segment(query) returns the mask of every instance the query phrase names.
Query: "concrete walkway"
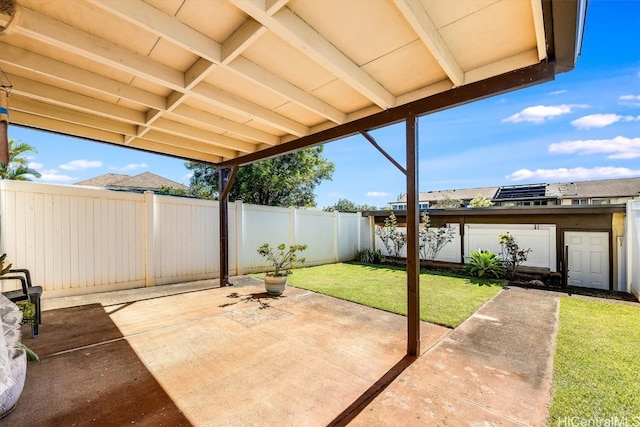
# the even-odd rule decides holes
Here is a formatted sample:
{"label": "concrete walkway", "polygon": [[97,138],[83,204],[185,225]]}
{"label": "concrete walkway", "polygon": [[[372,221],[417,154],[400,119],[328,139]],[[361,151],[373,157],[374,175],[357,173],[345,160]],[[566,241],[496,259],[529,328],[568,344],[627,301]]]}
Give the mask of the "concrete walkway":
{"label": "concrete walkway", "polygon": [[469,426],[515,425],[546,426],[551,394],[553,359],[558,312],[558,295],[544,291],[511,287],[505,289],[410,366],[353,421],[354,426],[390,425],[399,426],[434,425]]}
{"label": "concrete walkway", "polygon": [[26,387],[15,411],[0,421],[0,426],[120,425],[171,426],[296,426],[353,425],[544,425],[549,401],[552,359],[558,304],[557,296],[540,291],[515,288],[504,290],[454,331],[423,322],[421,335],[423,355],[415,361],[405,358],[406,318],[291,287],[282,298],[270,298],[253,278],[235,278],[236,286],[218,289],[212,282],[104,294],[83,301],[81,297],[46,301],[40,338],[24,341],[41,355],[41,362],[29,365]]}

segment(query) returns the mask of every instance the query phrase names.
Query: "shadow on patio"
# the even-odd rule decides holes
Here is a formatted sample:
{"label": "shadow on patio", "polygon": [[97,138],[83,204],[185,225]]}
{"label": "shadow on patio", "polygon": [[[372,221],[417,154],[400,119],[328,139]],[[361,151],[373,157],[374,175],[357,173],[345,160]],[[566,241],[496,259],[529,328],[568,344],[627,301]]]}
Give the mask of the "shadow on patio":
{"label": "shadow on patio", "polygon": [[[186,288],[182,285],[101,294],[105,299],[98,303],[99,295],[47,301],[49,308],[70,303],[73,307],[50,309],[44,312],[40,338],[32,339],[24,332],[25,342],[41,356],[41,362],[29,364],[25,389],[16,409],[1,422],[11,426],[114,425],[130,424],[159,426],[206,425],[326,425],[348,415],[366,396],[380,390],[382,381],[401,365],[406,365],[406,318],[290,287],[282,297],[270,297],[264,293],[261,281],[241,277],[232,288],[211,288],[211,282]],[[446,328],[424,323],[422,329],[423,350],[428,348],[450,332]]]}

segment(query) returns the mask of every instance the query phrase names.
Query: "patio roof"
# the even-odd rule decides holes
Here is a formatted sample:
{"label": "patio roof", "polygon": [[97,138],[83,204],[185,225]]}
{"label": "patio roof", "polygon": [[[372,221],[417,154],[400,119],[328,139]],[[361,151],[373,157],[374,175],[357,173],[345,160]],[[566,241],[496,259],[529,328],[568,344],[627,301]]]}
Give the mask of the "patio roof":
{"label": "patio roof", "polygon": [[11,84],[10,122],[22,125],[218,165],[220,188],[220,285],[228,284],[228,194],[239,166],[361,132],[377,145],[366,131],[403,120],[406,124],[407,244],[408,356],[420,354],[418,219],[418,116],[552,79],[556,73],[572,69],[580,51],[587,0],[483,0],[451,1],[405,0],[234,0],[222,1],[168,0],[61,0],[49,3],[38,0],[0,0],[0,66]]}
{"label": "patio roof", "polygon": [[[0,0],[0,67],[12,85],[9,110],[11,123],[214,164],[237,165],[398,121],[410,110],[418,115],[535,82],[552,79],[555,73],[572,69],[579,54],[586,1],[574,0],[475,0],[451,2],[432,1],[368,0],[341,2],[318,0],[237,0],[204,2],[189,0],[62,0],[54,2],[35,0]],[[476,88],[460,98],[456,89],[468,86]],[[511,81],[503,85],[500,76],[511,72]],[[483,85],[492,78],[494,85]]]}

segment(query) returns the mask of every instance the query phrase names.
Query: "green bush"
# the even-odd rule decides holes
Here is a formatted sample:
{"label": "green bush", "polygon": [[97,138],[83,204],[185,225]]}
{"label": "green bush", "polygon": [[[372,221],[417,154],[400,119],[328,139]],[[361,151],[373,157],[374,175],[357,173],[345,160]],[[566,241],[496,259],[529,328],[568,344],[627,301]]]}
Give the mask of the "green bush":
{"label": "green bush", "polygon": [[498,279],[504,272],[503,261],[497,257],[495,253],[485,250],[479,250],[477,251],[472,251],[468,261],[463,268],[464,273],[472,276],[481,278],[487,275],[492,275]]}
{"label": "green bush", "polygon": [[380,264],[385,261],[385,257],[379,249],[375,251],[371,249],[366,248],[356,252],[356,262],[364,264]]}

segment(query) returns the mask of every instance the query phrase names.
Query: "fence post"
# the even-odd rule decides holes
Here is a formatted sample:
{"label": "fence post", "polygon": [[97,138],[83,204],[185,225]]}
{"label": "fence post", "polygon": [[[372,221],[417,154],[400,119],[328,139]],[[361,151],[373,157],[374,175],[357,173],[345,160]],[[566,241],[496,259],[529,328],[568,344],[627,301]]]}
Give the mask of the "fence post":
{"label": "fence post", "polygon": [[236,275],[239,276],[243,274],[243,261],[242,256],[244,248],[244,205],[242,201],[235,201],[236,215],[236,235],[235,239],[236,245]]}
{"label": "fence post", "polygon": [[361,223],[362,215],[361,211],[356,213],[357,217],[357,246],[356,250],[358,251],[362,250],[361,233]]}
{"label": "fence post", "polygon": [[145,252],[144,256],[145,268],[145,286],[150,287],[155,286],[155,196],[153,191],[145,191],[144,194],[145,224]]}
{"label": "fence post", "polygon": [[289,245],[292,245],[298,243],[297,240],[297,209],[291,206],[290,211],[290,225],[289,223],[290,230],[290,234]]}
{"label": "fence post", "polygon": [[333,244],[333,248],[334,262],[339,262],[338,251],[338,239],[340,220],[340,213],[335,210],[333,211],[334,215],[334,223]]}

